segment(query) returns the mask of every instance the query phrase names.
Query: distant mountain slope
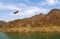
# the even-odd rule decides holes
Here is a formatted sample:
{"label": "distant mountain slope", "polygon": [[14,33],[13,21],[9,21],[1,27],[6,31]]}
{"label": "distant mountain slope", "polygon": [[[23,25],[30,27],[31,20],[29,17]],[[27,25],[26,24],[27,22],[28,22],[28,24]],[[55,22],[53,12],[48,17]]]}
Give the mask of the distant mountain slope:
{"label": "distant mountain slope", "polygon": [[45,17],[43,20],[44,22],[43,23],[47,25],[53,25],[60,26],[60,9],[52,9]]}
{"label": "distant mountain slope", "polygon": [[4,21],[0,21],[0,28],[5,27],[3,26],[7,23]]}
{"label": "distant mountain slope", "polygon": [[47,14],[39,14],[32,17],[31,18],[19,19],[12,21],[8,22],[5,26],[6,27],[11,27],[9,28],[18,27],[33,27],[46,26],[52,26],[52,25],[56,26],[60,26],[60,9],[53,9]]}

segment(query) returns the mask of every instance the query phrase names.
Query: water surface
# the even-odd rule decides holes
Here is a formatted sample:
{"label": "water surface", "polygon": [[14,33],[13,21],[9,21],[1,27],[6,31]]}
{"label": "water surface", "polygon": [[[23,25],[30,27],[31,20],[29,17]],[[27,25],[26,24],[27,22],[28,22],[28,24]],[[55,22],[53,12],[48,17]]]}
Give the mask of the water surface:
{"label": "water surface", "polygon": [[0,32],[0,39],[60,39],[60,33],[21,33],[15,32],[11,33],[13,32],[8,32],[6,33]]}
{"label": "water surface", "polygon": [[0,33],[0,39],[9,39],[9,38],[5,33],[1,32]]}

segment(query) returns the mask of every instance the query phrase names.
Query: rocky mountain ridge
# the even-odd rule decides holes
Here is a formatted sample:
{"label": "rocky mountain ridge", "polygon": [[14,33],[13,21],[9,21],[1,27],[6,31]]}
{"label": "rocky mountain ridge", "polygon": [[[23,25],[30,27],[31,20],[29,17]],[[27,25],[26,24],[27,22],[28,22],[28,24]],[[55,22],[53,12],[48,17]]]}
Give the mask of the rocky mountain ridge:
{"label": "rocky mountain ridge", "polygon": [[47,14],[42,14],[42,13],[34,16],[30,18],[20,19],[19,19],[12,21],[8,22],[5,26],[7,28],[20,27],[39,27],[43,26],[41,27],[46,26],[60,26],[60,9],[53,9]]}

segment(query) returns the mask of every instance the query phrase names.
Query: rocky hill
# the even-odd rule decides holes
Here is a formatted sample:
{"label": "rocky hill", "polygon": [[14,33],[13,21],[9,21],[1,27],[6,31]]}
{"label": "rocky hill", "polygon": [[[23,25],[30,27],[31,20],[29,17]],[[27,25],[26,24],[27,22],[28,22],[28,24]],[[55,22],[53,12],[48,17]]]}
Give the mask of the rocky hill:
{"label": "rocky hill", "polygon": [[45,17],[43,20],[43,23],[46,25],[51,25],[60,26],[60,9],[52,9]]}
{"label": "rocky hill", "polygon": [[20,27],[39,27],[43,26],[41,27],[46,26],[60,26],[60,9],[53,9],[47,14],[42,14],[42,13],[34,16],[30,18],[20,19],[19,19],[12,21],[8,22],[5,26],[7,28]]}
{"label": "rocky hill", "polygon": [[3,26],[7,23],[4,21],[0,21],[0,28],[5,27]]}

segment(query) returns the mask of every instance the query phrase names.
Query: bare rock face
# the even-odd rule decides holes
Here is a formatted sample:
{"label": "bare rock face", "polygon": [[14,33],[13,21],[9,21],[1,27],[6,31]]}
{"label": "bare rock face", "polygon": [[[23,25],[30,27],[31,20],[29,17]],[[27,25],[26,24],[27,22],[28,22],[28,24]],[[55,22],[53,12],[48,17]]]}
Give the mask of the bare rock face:
{"label": "bare rock face", "polygon": [[60,26],[60,9],[53,9],[47,14],[42,14],[42,13],[31,17],[31,18],[19,19],[12,21],[9,22],[4,26],[9,28],[10,26],[10,28],[17,27],[30,27],[28,26],[33,27],[46,26],[54,25],[59,26]]}

